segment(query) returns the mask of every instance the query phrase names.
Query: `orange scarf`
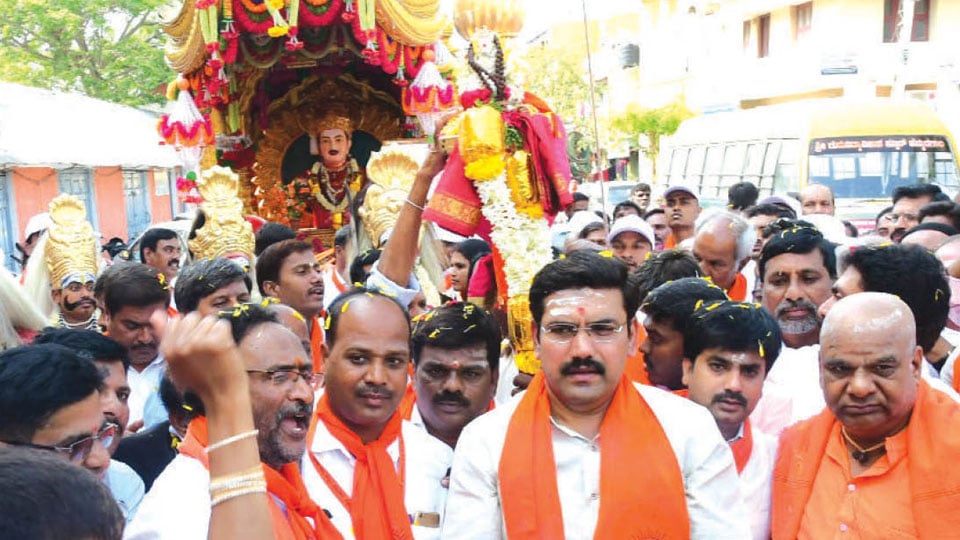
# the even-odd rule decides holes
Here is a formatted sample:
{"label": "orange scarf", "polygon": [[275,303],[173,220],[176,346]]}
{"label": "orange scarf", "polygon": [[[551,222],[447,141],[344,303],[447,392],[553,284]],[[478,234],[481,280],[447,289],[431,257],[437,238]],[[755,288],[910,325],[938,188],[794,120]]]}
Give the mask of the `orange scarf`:
{"label": "orange scarf", "polygon": [[[343,539],[341,535],[324,512],[310,498],[303,483],[297,463],[293,462],[285,465],[278,471],[266,465],[262,465],[269,495],[268,500],[276,539],[290,540],[335,539]],[[209,470],[209,461],[205,450],[208,444],[207,419],[201,416],[192,420],[185,438],[179,446],[180,453],[199,461]],[[312,519],[313,525],[307,519]],[[283,507],[278,504],[278,499]]]}
{"label": "orange scarf", "polygon": [[677,243],[676,238],[672,232],[671,232],[665,240],[663,249],[664,251],[673,249],[677,247]]}
{"label": "orange scarf", "polygon": [[[600,508],[594,538],[690,538],[689,522],[682,474],[671,445],[654,413],[626,377],[621,378],[600,427]],[[511,419],[507,431],[500,463],[499,474],[502,509],[507,535],[513,540],[564,538],[562,512],[558,491],[552,440],[551,407],[544,377],[541,371],[532,380]],[[657,463],[656,467],[625,466],[639,459],[646,463]]]}
{"label": "orange scarf", "polygon": [[348,428],[330,409],[328,397],[325,393],[317,406],[313,425],[308,440],[312,441],[315,427],[320,420],[335,438],[340,441],[356,460],[351,496],[347,501],[343,501],[342,490],[330,476],[310,452],[311,460],[331,489],[345,504],[350,513],[356,538],[366,540],[412,540],[413,536],[409,517],[405,510],[403,481],[386,449],[397,439],[401,439],[401,418],[398,412],[394,412],[377,441],[364,444],[358,435]]}
{"label": "orange scarf", "polygon": [[[955,511],[960,507],[960,471],[952,465],[960,449],[960,406],[944,393],[932,390],[925,381],[921,381],[907,431],[907,469],[909,474],[913,516],[919,538],[942,538],[955,537],[958,524]],[[773,477],[771,531],[774,540],[797,538],[805,510],[836,418],[828,408],[820,414],[789,429],[782,434]]]}
{"label": "orange scarf", "polygon": [[733,453],[738,474],[742,474],[743,470],[751,457],[753,442],[752,433],[752,429],[749,418],[745,420],[743,427],[743,436],[729,444]]}
{"label": "orange scarf", "polygon": [[398,412],[403,420],[410,420],[412,415],[413,409],[415,407],[416,399],[416,395],[412,383],[408,383],[404,394],[398,408]]}
{"label": "orange scarf", "polygon": [[742,302],[746,301],[747,295],[747,281],[744,275],[738,272],[736,275],[734,283],[728,291],[726,292],[729,299],[736,302]]}
{"label": "orange scarf", "polygon": [[314,373],[324,373],[324,360],[322,350],[322,346],[324,342],[324,335],[319,321],[319,317],[314,317],[311,321],[310,339],[311,353]]}
{"label": "orange scarf", "polygon": [[960,392],[960,365],[958,365],[959,362],[955,362],[954,367],[952,386],[956,391]]}

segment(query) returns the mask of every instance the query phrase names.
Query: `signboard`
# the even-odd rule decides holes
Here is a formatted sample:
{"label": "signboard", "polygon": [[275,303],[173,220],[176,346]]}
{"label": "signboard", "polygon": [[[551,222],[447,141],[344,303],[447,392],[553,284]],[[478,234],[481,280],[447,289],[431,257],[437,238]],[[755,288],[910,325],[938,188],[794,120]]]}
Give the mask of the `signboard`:
{"label": "signboard", "polygon": [[946,138],[942,136],[918,135],[908,136],[866,137],[847,137],[825,138],[811,140],[810,147],[810,155],[816,155],[867,152],[898,152],[903,151],[922,152],[933,151],[937,152],[950,150]]}

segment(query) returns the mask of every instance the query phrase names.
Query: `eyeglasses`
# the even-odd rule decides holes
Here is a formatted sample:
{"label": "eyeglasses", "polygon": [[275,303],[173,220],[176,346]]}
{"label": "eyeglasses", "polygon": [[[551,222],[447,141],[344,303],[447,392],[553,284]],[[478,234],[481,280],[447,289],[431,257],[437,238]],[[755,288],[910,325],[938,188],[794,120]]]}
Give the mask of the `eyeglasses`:
{"label": "eyeglasses", "polygon": [[598,322],[589,324],[583,327],[568,323],[555,323],[545,326],[541,326],[541,331],[546,338],[556,343],[564,344],[571,342],[583,329],[594,342],[602,343],[609,342],[615,339],[617,335],[623,331],[625,324],[621,323],[620,324],[609,322]]}
{"label": "eyeglasses", "polygon": [[76,442],[68,446],[51,446],[20,442],[13,442],[5,441],[5,444],[13,446],[19,446],[38,449],[55,452],[69,459],[72,463],[79,464],[84,462],[91,453],[95,441],[99,441],[106,448],[110,446],[116,436],[119,426],[112,423],[106,423],[96,435],[92,435]]}
{"label": "eyeglasses", "polygon": [[284,386],[290,384],[295,384],[300,377],[309,385],[313,385],[322,378],[323,374],[318,374],[308,370],[300,370],[293,368],[287,368],[285,369],[253,370],[245,370],[249,374],[255,373],[263,375],[270,380],[273,385],[278,386]]}

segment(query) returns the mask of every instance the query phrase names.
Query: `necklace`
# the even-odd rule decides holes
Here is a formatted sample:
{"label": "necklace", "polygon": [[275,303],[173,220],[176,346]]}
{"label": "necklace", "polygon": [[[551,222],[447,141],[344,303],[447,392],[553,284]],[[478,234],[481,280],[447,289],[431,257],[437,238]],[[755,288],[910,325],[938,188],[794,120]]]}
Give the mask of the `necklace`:
{"label": "necklace", "polygon": [[338,213],[345,211],[349,203],[349,197],[345,196],[351,179],[357,174],[358,170],[355,162],[352,158],[345,168],[341,170],[344,174],[341,188],[333,187],[328,169],[319,162],[314,165],[312,171],[316,178],[311,180],[311,190],[319,204],[329,212]]}
{"label": "necklace", "polygon": [[885,445],[885,439],[884,441],[864,449],[852,439],[847,433],[844,426],[841,426],[841,433],[846,441],[856,449],[852,453],[852,457],[863,466],[868,460],[871,453],[879,449],[884,449]]}
{"label": "necklace", "polygon": [[72,329],[80,328],[88,330],[94,330],[99,332],[99,328],[95,311],[88,320],[76,323],[71,323],[66,320],[62,312],[58,314],[58,326],[65,328]]}

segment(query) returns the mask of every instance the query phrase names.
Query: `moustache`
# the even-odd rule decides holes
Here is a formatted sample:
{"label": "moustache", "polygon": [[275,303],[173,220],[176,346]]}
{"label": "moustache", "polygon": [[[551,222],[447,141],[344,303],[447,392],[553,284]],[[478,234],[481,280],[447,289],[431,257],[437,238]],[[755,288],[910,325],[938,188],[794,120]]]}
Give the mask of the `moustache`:
{"label": "moustache", "polygon": [[739,392],[728,391],[724,391],[723,393],[715,395],[712,400],[712,404],[720,403],[718,402],[723,401],[735,401],[745,407],[747,406],[747,400],[743,394]]}
{"label": "moustache", "polygon": [[601,363],[591,357],[584,358],[576,358],[569,362],[561,366],[561,375],[568,375],[577,370],[588,368],[595,370],[600,375],[605,375],[605,366]]}
{"label": "moustache", "polygon": [[356,391],[356,395],[361,398],[367,398],[374,397],[388,400],[393,398],[394,392],[387,388],[382,386],[365,386]]}
{"label": "moustache", "polygon": [[179,260],[175,259],[172,260],[168,262],[168,266],[172,267],[179,268],[180,264]]}
{"label": "moustache", "polygon": [[797,300],[799,301],[786,300],[776,307],[776,317],[781,317],[784,311],[800,308],[806,309],[812,315],[816,316],[817,310],[817,306],[806,300]]}
{"label": "moustache", "polygon": [[297,418],[297,417],[310,419],[313,411],[313,407],[311,404],[301,401],[297,401],[291,405],[283,407],[277,414],[277,419],[278,423],[282,420],[288,418]]}
{"label": "moustache", "polygon": [[457,392],[443,391],[434,396],[432,400],[434,404],[451,403],[467,407],[471,404],[470,403],[461,392]]}
{"label": "moustache", "polygon": [[96,307],[95,301],[91,299],[82,299],[76,302],[70,302],[65,300],[64,307],[66,311],[73,311],[81,306]]}

